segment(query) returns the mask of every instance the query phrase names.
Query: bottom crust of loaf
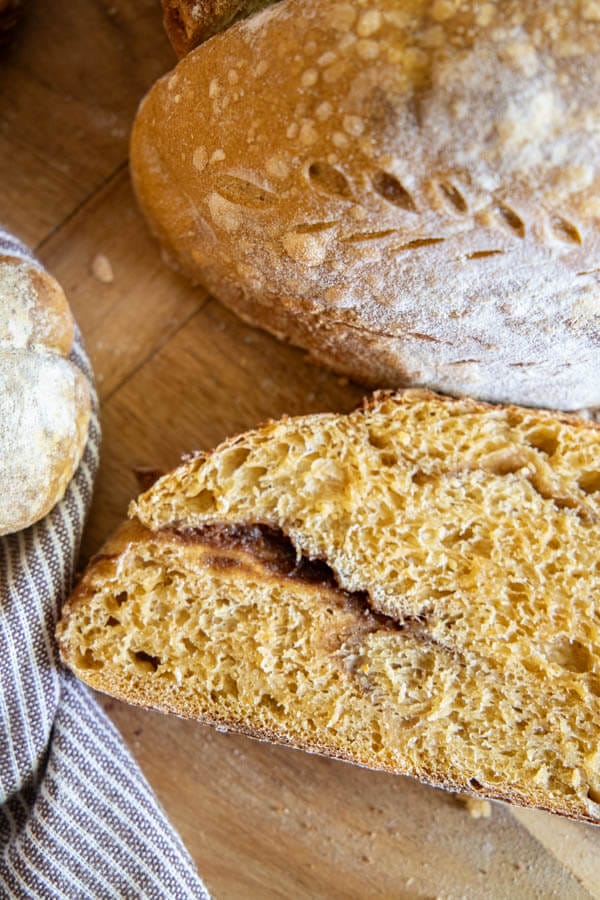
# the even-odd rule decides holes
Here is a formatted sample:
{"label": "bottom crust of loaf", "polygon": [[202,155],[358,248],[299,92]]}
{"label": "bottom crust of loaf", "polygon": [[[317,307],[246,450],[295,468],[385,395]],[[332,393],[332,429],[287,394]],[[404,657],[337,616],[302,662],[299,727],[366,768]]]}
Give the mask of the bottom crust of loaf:
{"label": "bottom crust of loaf", "polygon": [[482,657],[475,666],[454,650],[431,640],[421,619],[397,619],[372,611],[366,595],[341,591],[326,564],[301,559],[283,534],[258,526],[208,526],[183,532],[168,529],[152,532],[135,520],[124,525],[90,567],[66,608],[58,631],[62,657],[75,674],[94,688],[125,701],[233,731],[380,770],[409,775],[436,786],[538,808],[590,822],[600,820],[600,795],[591,788],[585,794],[566,783],[563,763],[533,765],[561,740],[551,731],[565,726],[565,711],[552,712],[551,686],[534,681],[524,685],[505,677]]}

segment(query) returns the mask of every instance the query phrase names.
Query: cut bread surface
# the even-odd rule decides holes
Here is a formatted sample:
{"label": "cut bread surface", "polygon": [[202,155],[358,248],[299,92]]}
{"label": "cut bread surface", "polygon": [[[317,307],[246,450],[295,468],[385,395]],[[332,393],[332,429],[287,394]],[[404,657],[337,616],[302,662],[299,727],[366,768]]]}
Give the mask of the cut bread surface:
{"label": "cut bread surface", "polygon": [[87,572],[67,608],[60,631],[63,657],[75,672],[93,686],[126,699],[387,770],[592,821],[600,820],[600,705],[598,516],[600,512],[600,429],[584,420],[537,411],[442,398],[427,392],[411,391],[378,395],[351,415],[319,415],[270,423],[184,465],[159,481],[132,506],[133,519]]}
{"label": "cut bread surface", "polygon": [[182,57],[211,36],[224,30],[237,20],[249,17],[276,0],[162,0],[164,25],[170,40],[178,56]]}

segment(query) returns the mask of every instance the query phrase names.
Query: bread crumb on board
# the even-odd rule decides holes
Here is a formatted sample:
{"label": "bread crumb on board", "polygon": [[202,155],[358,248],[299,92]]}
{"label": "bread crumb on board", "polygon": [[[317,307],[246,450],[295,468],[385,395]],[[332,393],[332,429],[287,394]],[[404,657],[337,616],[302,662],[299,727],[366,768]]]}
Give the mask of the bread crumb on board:
{"label": "bread crumb on board", "polygon": [[458,795],[458,799],[463,803],[470,816],[475,819],[487,819],[491,818],[492,812],[492,806],[490,801],[485,799],[476,798],[464,795]]}
{"label": "bread crumb on board", "polygon": [[91,273],[95,279],[104,284],[111,284],[114,280],[114,274],[111,262],[105,254],[96,254],[92,260],[91,265]]}

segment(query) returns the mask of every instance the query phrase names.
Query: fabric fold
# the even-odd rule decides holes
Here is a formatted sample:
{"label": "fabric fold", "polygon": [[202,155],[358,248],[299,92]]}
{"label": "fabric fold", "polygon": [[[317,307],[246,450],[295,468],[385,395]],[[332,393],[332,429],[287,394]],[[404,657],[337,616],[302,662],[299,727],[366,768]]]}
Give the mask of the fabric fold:
{"label": "fabric fold", "polygon": [[[47,897],[74,898],[209,898],[187,851],[159,805],[151,789],[120,736],[88,690],[60,667],[53,633],[61,606],[71,586],[84,522],[91,503],[93,484],[98,466],[100,435],[97,398],[94,392],[89,436],[83,459],[62,500],[46,518],[22,532],[0,538],[0,894],[15,898]],[[78,332],[70,358],[94,384],[91,370]]]}

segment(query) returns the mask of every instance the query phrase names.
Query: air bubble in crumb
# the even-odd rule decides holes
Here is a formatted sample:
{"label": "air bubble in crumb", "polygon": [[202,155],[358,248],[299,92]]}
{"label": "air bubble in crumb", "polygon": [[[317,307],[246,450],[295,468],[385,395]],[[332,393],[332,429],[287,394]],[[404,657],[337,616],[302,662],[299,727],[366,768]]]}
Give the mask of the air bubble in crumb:
{"label": "air bubble in crumb", "polygon": [[94,278],[104,284],[111,284],[114,280],[114,275],[112,266],[108,257],[102,254],[97,254],[93,259],[91,265],[91,271]]}

